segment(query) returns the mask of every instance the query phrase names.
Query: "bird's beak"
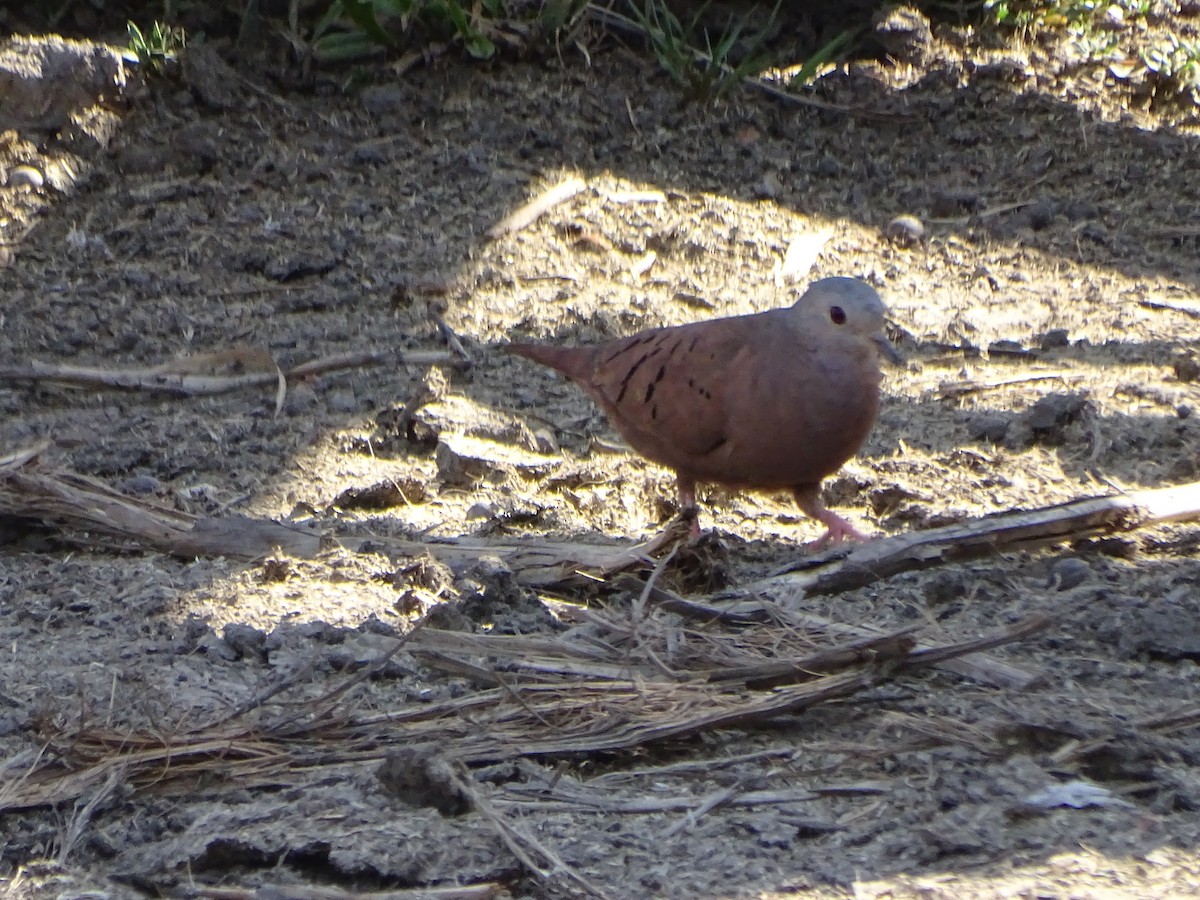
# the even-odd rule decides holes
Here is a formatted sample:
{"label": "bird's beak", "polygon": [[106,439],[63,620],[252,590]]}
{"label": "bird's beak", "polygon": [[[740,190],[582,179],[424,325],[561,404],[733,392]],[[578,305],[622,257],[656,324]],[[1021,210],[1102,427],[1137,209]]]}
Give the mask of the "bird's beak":
{"label": "bird's beak", "polygon": [[894,364],[901,365],[904,361],[903,357],[886,336],[882,333],[872,334],[872,339],[878,347],[881,354]]}

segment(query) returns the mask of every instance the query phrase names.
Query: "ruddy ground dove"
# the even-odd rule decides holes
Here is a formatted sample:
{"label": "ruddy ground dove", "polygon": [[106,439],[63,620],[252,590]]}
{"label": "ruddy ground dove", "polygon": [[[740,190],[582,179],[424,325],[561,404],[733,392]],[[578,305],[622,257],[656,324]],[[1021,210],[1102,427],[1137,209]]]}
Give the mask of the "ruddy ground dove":
{"label": "ruddy ground dove", "polygon": [[879,350],[897,361],[896,352],[884,335],[885,307],[874,289],[858,279],[835,277],[816,281],[792,307],[651,330],[601,344],[575,347],[514,343],[507,349],[559,371],[582,387],[604,410],[610,421],[636,451],[676,472],[681,511],[694,517],[697,481],[757,489],[790,489],[804,514],[826,525],[827,531],[812,548],[865,537],[820,502],[820,480],[836,471],[860,448],[875,423],[880,399]]}

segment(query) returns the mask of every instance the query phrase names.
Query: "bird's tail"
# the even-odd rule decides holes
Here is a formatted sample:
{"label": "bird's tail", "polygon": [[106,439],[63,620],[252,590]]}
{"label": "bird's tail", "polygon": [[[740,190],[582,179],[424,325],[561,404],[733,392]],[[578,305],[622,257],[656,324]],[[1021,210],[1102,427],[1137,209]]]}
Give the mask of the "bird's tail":
{"label": "bird's tail", "polygon": [[526,358],[549,367],[578,382],[587,383],[593,373],[595,366],[595,349],[591,347],[567,347],[545,344],[523,343],[511,343],[504,347],[506,351]]}

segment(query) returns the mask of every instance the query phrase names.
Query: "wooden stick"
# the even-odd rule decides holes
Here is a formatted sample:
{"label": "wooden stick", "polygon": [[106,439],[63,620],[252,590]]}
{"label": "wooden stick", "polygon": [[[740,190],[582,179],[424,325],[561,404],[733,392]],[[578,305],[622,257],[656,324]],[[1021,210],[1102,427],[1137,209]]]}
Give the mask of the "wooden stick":
{"label": "wooden stick", "polygon": [[471,885],[439,886],[366,892],[345,890],[333,887],[294,884],[280,885],[265,884],[256,888],[245,888],[188,884],[186,890],[166,893],[170,897],[203,898],[203,900],[273,900],[285,896],[293,900],[490,900],[500,895],[502,889],[499,883],[483,883]]}
{"label": "wooden stick", "polygon": [[945,399],[963,396],[973,393],[1015,385],[1048,380],[1077,381],[1082,379],[1084,374],[1064,371],[1041,373],[982,381],[969,380],[943,381],[937,387],[940,397]]}
{"label": "wooden stick", "polygon": [[583,179],[573,176],[547,190],[518,208],[487,230],[486,235],[490,238],[495,239],[528,227],[545,213],[579,193],[587,186]]}
{"label": "wooden stick", "polygon": [[[166,392],[178,396],[210,396],[279,382],[279,371],[257,371],[234,375],[211,375],[166,371],[161,367],[142,369],[112,369],[54,364],[32,361],[28,365],[0,368],[0,380],[45,382],[82,387],[106,387],[126,390]],[[444,351],[358,351],[314,360],[300,365],[283,375],[289,381],[335,370],[390,363],[397,365],[459,365],[462,361],[457,354]]]}
{"label": "wooden stick", "polygon": [[1168,310],[1183,313],[1191,317],[1200,318],[1200,304],[1186,301],[1175,301],[1162,298],[1144,298],[1139,301],[1139,305],[1153,309]]}
{"label": "wooden stick", "polygon": [[772,576],[717,596],[722,600],[782,593],[793,596],[796,592],[815,594],[836,593],[880,581],[895,574],[1002,552],[1014,552],[1106,534],[1132,531],[1152,525],[1200,519],[1200,481],[1178,486],[1070,501],[1041,509],[998,514],[953,525],[874,540],[851,548],[847,553],[843,548],[815,557],[795,561],[794,571]]}

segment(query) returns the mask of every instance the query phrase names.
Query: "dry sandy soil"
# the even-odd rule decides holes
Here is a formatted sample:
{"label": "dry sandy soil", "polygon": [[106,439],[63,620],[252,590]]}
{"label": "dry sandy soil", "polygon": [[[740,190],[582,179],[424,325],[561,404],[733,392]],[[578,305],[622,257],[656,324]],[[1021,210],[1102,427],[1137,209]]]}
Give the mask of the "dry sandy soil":
{"label": "dry sandy soil", "polygon": [[[731,724],[617,750],[532,755],[480,743],[499,734],[488,708],[529,709],[540,683],[571,698],[571,680],[512,669],[462,647],[379,658],[426,613],[429,632],[568,640],[599,620],[664,636],[664,654],[702,634],[763,648],[797,638],[793,624],[718,628],[638,606],[636,590],[598,579],[531,580],[503,541],[566,539],[612,549],[654,537],[674,515],[671,475],[632,456],[577,388],[497,348],[511,337],[580,341],[782,305],[810,278],[855,274],[881,290],[907,363],[887,370],[881,419],[862,453],[828,484],[828,500],[863,529],[892,535],[1090,496],[1200,481],[1199,148],[1186,108],[1164,103],[1065,52],[1063,42],[985,46],[967,30],[941,26],[933,39],[828,74],[814,96],[848,113],[743,93],[716,107],[685,104],[653,61],[597,34],[555,56],[481,65],[444,58],[346,94],[334,78],[291,92],[262,72],[234,75],[210,52],[113,109],[69,109],[82,124],[56,121],[54,103],[1,135],[0,368],[40,362],[131,369],[246,347],[222,371],[254,370],[264,351],[282,368],[353,351],[447,351],[439,310],[474,365],[363,365],[292,381],[278,411],[274,383],[202,398],[7,379],[0,383],[0,455],[48,442],[34,471],[87,476],[136,501],[200,516],[285,520],[325,536],[315,556],[177,558],[22,513],[0,523],[0,896],[310,896],[477,883],[521,897],[587,893],[583,880],[612,897],[985,897],[1184,896],[1200,892],[1200,528],[1188,522],[907,572],[849,592],[790,597],[787,611],[889,631],[915,626],[932,643],[972,639],[1042,611],[1051,625],[991,656],[1039,677],[1023,690],[927,668],[879,672],[852,695],[740,728]],[[685,595],[750,582],[800,558],[817,531],[783,496],[704,490],[705,542],[661,572],[662,583]],[[453,729],[409,757],[364,736],[364,719],[406,721],[434,708]],[[531,197],[570,176],[586,186],[529,226],[491,241],[485,231]],[[787,248],[807,235],[821,250],[798,286],[779,277]],[[672,688],[670,658],[624,681],[636,696]],[[478,552],[443,561],[412,547],[466,537]],[[578,688],[576,716],[602,733],[610,709]],[[919,240],[888,232],[901,214],[924,221]],[[1194,33],[1197,22],[1170,11],[1152,27]],[[541,878],[519,859],[503,835],[534,852]],[[41,188],[11,173],[22,164],[46,174]]]}

